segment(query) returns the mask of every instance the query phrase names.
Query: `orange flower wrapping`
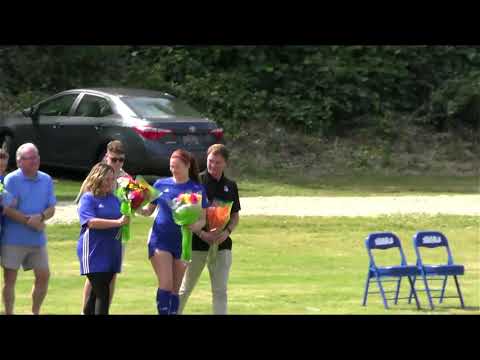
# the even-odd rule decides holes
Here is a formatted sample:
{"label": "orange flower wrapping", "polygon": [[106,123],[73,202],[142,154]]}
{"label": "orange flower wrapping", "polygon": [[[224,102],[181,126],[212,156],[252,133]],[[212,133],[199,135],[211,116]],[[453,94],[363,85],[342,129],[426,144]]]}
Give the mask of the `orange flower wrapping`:
{"label": "orange flower wrapping", "polygon": [[207,220],[209,231],[214,231],[218,229],[223,229],[226,225],[230,219],[230,213],[233,202],[229,202],[228,203],[224,203],[220,205],[208,207],[206,210]]}

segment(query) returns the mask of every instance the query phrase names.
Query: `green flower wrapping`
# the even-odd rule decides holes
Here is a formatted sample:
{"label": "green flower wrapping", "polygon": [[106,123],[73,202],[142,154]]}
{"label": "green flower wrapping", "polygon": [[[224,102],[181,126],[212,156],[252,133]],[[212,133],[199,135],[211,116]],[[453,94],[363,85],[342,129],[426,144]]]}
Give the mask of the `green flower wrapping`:
{"label": "green flower wrapping", "polygon": [[181,259],[187,262],[191,260],[192,238],[192,233],[188,226],[198,221],[202,212],[202,193],[183,193],[173,199],[170,205],[174,222],[181,227],[182,241],[182,252]]}

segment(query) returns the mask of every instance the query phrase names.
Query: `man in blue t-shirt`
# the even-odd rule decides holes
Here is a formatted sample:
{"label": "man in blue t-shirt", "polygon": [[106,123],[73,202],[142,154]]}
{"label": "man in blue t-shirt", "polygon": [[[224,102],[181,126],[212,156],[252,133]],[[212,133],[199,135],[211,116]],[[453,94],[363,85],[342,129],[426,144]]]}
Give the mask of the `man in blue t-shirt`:
{"label": "man in blue t-shirt", "polygon": [[39,171],[40,163],[40,157],[37,147],[31,143],[25,143],[18,148],[16,154],[18,169],[7,175],[4,181],[6,190],[17,200],[14,207],[5,206],[3,212],[5,217],[1,247],[1,264],[4,270],[4,278],[3,299],[5,307],[5,314],[13,314],[16,281],[18,269],[22,264],[24,271],[33,269],[35,278],[32,294],[32,314],[39,314],[41,305],[47,293],[49,277],[50,276],[46,243],[45,222],[54,215],[56,200],[54,193],[53,182],[49,174]]}

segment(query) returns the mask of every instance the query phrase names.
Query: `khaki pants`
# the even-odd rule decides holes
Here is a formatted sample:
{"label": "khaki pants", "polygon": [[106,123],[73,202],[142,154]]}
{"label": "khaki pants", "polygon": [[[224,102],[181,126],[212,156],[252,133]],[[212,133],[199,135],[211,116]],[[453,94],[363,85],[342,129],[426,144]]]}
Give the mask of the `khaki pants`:
{"label": "khaki pants", "polygon": [[192,259],[186,271],[179,291],[180,303],[178,314],[182,313],[187,301],[201,274],[208,260],[208,268],[211,282],[213,313],[217,315],[227,314],[227,286],[229,274],[232,262],[232,254],[230,250],[224,250],[218,251],[214,261],[211,261],[211,248],[210,251],[192,251]]}

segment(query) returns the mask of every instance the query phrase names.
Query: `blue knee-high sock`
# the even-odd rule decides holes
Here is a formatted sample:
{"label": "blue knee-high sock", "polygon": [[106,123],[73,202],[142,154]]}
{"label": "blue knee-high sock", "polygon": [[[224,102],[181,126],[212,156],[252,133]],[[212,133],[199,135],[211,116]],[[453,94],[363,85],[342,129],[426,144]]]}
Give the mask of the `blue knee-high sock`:
{"label": "blue knee-high sock", "polygon": [[176,315],[179,307],[179,295],[177,294],[171,293],[170,302],[170,307],[169,314],[172,315]]}
{"label": "blue knee-high sock", "polygon": [[171,292],[160,288],[158,288],[156,298],[158,314],[161,315],[168,315],[169,313],[170,302]]}

